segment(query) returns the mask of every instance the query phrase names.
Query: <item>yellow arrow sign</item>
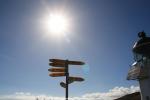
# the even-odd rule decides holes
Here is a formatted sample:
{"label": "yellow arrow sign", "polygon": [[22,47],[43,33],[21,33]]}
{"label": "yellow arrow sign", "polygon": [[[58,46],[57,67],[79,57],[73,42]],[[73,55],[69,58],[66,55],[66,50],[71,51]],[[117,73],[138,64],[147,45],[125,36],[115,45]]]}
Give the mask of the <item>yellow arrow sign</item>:
{"label": "yellow arrow sign", "polygon": [[54,73],[50,73],[49,76],[54,77],[56,77],[65,76],[65,72],[52,72]]}
{"label": "yellow arrow sign", "polygon": [[53,72],[65,72],[65,68],[52,68],[48,69],[48,71]]}

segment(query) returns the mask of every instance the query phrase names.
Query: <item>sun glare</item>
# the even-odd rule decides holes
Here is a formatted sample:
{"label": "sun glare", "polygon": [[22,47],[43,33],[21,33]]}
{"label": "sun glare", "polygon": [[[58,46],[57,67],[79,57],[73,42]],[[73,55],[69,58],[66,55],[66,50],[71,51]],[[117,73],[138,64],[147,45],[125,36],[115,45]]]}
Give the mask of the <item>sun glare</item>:
{"label": "sun glare", "polygon": [[60,14],[51,14],[48,20],[47,21],[47,26],[51,34],[56,35],[61,35],[65,33],[67,31],[68,27],[68,22],[66,17]]}

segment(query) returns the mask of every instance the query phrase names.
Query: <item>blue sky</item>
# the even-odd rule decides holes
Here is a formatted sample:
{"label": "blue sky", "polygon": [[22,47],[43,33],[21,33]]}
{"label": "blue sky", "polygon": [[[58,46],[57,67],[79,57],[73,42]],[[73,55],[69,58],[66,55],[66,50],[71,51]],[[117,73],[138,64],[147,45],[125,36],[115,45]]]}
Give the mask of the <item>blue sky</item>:
{"label": "blue sky", "polygon": [[[48,76],[49,72],[46,70],[51,67],[47,65],[49,64],[48,59],[53,58],[57,58],[73,60],[79,60],[83,61],[87,64],[81,67],[77,66],[70,66],[70,74],[74,76],[81,76],[85,78],[85,81],[82,83],[75,83],[70,85],[70,96],[79,96],[86,93],[97,92],[104,92],[117,86],[129,87],[132,85],[138,86],[138,83],[133,81],[127,81],[126,78],[129,67],[133,62],[132,47],[134,43],[137,39],[137,33],[144,30],[150,37],[149,19],[150,17],[150,0],[81,0],[0,0],[0,71],[0,94],[7,94],[14,93],[20,91],[29,92],[37,94],[48,94],[56,96],[64,96],[64,89],[59,86],[59,82],[63,81],[65,78],[53,78]],[[66,38],[57,39],[57,37],[46,36],[43,24],[44,17],[56,11],[62,11],[71,21],[70,25],[71,27]]]}

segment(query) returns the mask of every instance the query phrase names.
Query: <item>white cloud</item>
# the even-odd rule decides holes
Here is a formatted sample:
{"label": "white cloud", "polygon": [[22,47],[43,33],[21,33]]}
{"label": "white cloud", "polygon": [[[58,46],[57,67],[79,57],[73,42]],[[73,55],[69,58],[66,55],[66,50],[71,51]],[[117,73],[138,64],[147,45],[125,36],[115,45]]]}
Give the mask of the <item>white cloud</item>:
{"label": "white cloud", "polygon": [[134,92],[138,92],[140,90],[138,86],[132,86],[128,88],[124,87],[116,87],[112,89],[111,88],[108,92],[104,93],[89,93],[82,96],[84,98],[90,98],[90,100],[112,100],[118,98],[127,94],[134,93]]}
{"label": "white cloud", "polygon": [[[132,86],[128,88],[126,87],[115,87],[112,89],[111,89],[107,92],[102,93],[98,92],[99,93],[89,93],[85,94],[80,97],[73,97],[69,99],[72,100],[112,100],[118,98],[127,94],[133,93],[138,91],[140,90],[138,86]],[[28,92],[27,93],[21,92],[16,92],[15,94],[9,95],[2,95],[0,96],[0,100],[36,100],[37,97],[38,99],[39,100],[64,100],[64,98],[62,97],[56,97],[44,95],[34,95]]]}

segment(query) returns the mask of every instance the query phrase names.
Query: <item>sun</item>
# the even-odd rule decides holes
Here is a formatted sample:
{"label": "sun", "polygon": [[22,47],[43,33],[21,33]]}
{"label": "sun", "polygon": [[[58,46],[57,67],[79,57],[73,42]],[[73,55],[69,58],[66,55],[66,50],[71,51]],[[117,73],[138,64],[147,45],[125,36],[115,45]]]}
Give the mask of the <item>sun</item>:
{"label": "sun", "polygon": [[[70,34],[72,29],[70,24],[72,23],[72,19],[70,17],[66,12],[60,11],[56,11],[49,13],[48,12],[42,17],[41,22],[41,29],[43,30],[44,34],[43,36],[47,38],[55,39],[56,41],[56,39],[61,40],[65,38],[65,39],[69,37]],[[67,40],[68,42],[68,39]]]}
{"label": "sun", "polygon": [[68,27],[68,20],[67,19],[64,15],[60,14],[50,14],[50,15],[47,21],[47,26],[51,34],[55,35],[59,36],[57,35],[62,35],[67,31]]}

